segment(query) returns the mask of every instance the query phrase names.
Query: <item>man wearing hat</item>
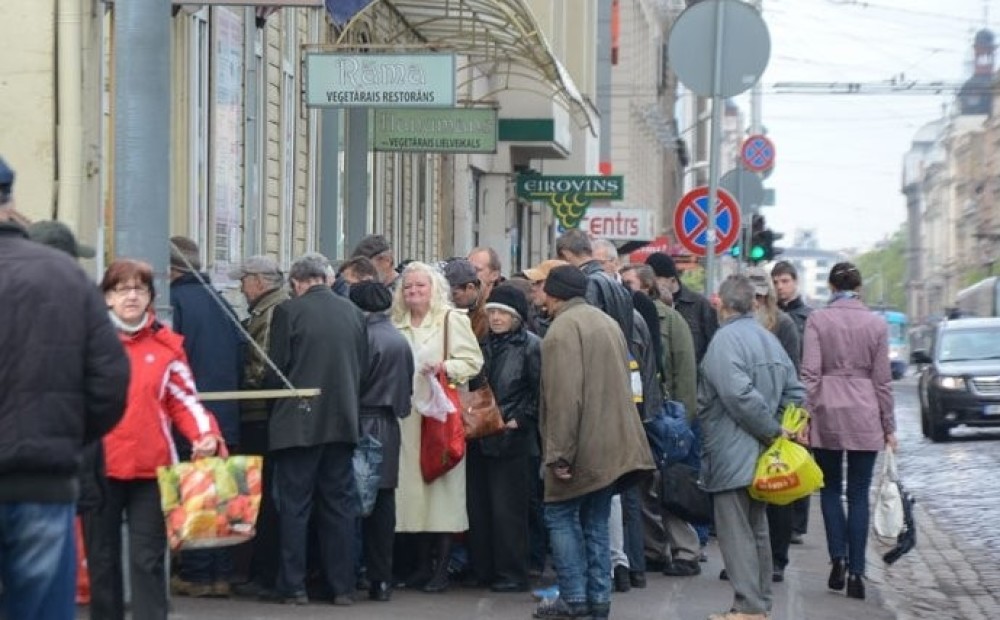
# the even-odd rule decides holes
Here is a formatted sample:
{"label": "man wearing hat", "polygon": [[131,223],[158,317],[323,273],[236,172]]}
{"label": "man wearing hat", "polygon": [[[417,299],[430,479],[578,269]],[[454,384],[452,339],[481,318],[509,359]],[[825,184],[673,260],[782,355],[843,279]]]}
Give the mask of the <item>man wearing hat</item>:
{"label": "man wearing hat", "polygon": [[568,262],[558,259],[548,259],[533,267],[524,270],[523,275],[531,284],[531,296],[529,300],[535,307],[537,311],[536,332],[543,339],[551,323],[551,318],[546,313],[544,304],[545,300],[544,285],[549,272],[556,267],[569,265]]}
{"label": "man wearing hat", "polygon": [[[253,255],[229,271],[229,278],[240,282],[241,289],[248,305],[248,316],[243,325],[257,346],[247,345],[244,362],[242,390],[263,390],[267,366],[263,355],[270,347],[272,318],[275,307],[289,298],[282,271],[274,259],[264,255]],[[277,574],[278,551],[276,511],[271,490],[273,471],[270,459],[264,459],[263,491],[256,536],[251,544],[253,549],[248,575],[249,582],[235,586],[235,593],[254,597],[266,590],[273,590]],[[240,451],[247,454],[266,454],[268,450],[268,415],[274,401],[260,400],[242,400],[240,404]]]}
{"label": "man wearing hat", "polygon": [[[232,391],[240,389],[243,369],[243,339],[234,310],[210,284],[209,276],[202,272],[198,245],[188,237],[175,236],[170,238],[170,297],[173,329],[184,337],[183,345],[199,392]],[[172,579],[171,586],[174,594],[194,596],[228,596],[230,592],[231,555],[229,548],[183,552],[178,576]],[[216,401],[210,406],[229,449],[234,451],[240,442],[240,414],[238,401]],[[185,441],[178,446],[182,459],[190,448]]]}
{"label": "man wearing hat", "polygon": [[540,415],[545,483],[545,513],[560,590],[559,598],[543,601],[534,614],[538,618],[608,617],[610,612],[611,574],[608,528],[611,500],[617,485],[631,486],[635,474],[652,471],[654,466],[642,425],[635,411],[629,369],[629,354],[618,322],[585,301],[589,278],[575,266],[562,266],[550,270],[544,288],[546,309],[554,319],[542,344],[542,386]]}
{"label": "man wearing hat", "polygon": [[360,241],[351,254],[351,258],[362,256],[372,261],[377,269],[381,282],[391,289],[395,287],[399,273],[395,269],[394,257],[391,245],[383,235],[377,234],[372,234],[366,236]]}
{"label": "man wearing hat", "polygon": [[0,159],[0,312],[0,365],[3,369],[3,387],[0,391],[0,481],[0,567],[4,591],[0,601],[0,618],[73,618],[76,570],[74,518],[81,454],[85,443],[97,442],[119,422],[124,412],[130,372],[128,359],[108,316],[107,305],[95,286],[74,261],[64,253],[28,240],[26,232],[10,215],[9,195],[13,174]]}
{"label": "man wearing hat", "polygon": [[690,328],[695,347],[696,360],[699,364],[704,356],[711,338],[719,326],[717,312],[706,297],[682,285],[674,259],[664,253],[658,252],[647,257],[646,264],[653,269],[659,286],[670,292],[673,297],[674,307],[686,320]]}
{"label": "man wearing hat", "polygon": [[449,284],[453,303],[458,308],[467,311],[474,332],[478,341],[482,342],[487,336],[489,332],[489,324],[484,307],[487,295],[482,290],[482,285],[475,268],[469,260],[462,258],[453,258],[444,265],[444,275]]}
{"label": "man wearing hat", "polygon": [[362,531],[364,560],[370,585],[368,595],[370,599],[383,602],[390,600],[393,569],[393,548],[396,520],[395,490],[397,486],[401,437],[398,420],[409,415],[415,366],[412,350],[408,342],[391,322],[386,312],[392,304],[392,292],[381,283],[369,280],[352,284],[349,298],[366,316],[368,347],[368,364],[362,384],[360,406],[360,431],[362,435],[371,435],[382,444],[379,489],[372,512],[362,520]]}

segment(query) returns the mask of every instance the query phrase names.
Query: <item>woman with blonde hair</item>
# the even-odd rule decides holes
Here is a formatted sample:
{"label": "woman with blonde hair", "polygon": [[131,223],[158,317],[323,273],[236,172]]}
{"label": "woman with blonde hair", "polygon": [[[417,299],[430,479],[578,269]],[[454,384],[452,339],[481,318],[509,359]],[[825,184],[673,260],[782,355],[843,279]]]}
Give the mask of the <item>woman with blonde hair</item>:
{"label": "woman with blonde hair", "polygon": [[[425,401],[440,369],[444,371],[451,382],[460,385],[479,374],[483,364],[483,356],[466,313],[453,309],[449,299],[449,287],[444,277],[431,266],[421,262],[411,262],[401,274],[402,285],[396,288],[390,318],[407,340],[413,351],[417,371],[414,376],[413,403]],[[442,592],[448,587],[448,565],[452,535],[469,529],[466,502],[466,464],[464,459],[444,475],[429,483],[423,481],[420,465],[422,417],[416,410],[400,421],[401,441],[399,476],[397,495],[397,532],[418,534],[418,567],[416,573],[404,580],[407,587],[420,587],[426,592]],[[436,549],[437,563],[432,564],[431,547]]]}

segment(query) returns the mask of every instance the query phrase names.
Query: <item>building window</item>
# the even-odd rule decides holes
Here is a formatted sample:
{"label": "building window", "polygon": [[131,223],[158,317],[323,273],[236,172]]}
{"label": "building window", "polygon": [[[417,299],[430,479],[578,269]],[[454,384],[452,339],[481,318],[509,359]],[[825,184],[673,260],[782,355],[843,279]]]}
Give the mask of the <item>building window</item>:
{"label": "building window", "polygon": [[209,236],[209,187],[208,176],[209,154],[209,134],[208,129],[210,105],[210,46],[208,16],[208,9],[204,8],[190,16],[188,50],[188,200],[189,210],[188,235],[198,243],[201,250],[201,261],[206,264]]}
{"label": "building window", "polygon": [[296,207],[295,192],[296,121],[298,112],[295,73],[297,61],[297,13],[295,9],[285,9],[283,13],[284,21],[283,35],[284,41],[281,65],[282,71],[282,131],[281,162],[282,178],[280,207],[281,211],[279,238],[281,257],[283,264],[291,264],[293,253]]}

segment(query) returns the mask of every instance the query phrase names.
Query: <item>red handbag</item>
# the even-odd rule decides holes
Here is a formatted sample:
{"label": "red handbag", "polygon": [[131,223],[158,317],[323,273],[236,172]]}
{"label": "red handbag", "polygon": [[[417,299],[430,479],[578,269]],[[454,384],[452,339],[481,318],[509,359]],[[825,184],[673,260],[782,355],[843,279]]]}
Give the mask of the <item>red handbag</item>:
{"label": "red handbag", "polygon": [[[450,381],[443,369],[435,377],[454,406],[455,411],[447,416],[444,422],[422,415],[421,426],[420,465],[423,478],[426,483],[430,483],[445,474],[453,468],[464,458],[466,443],[463,421],[461,413],[462,407],[457,388]],[[448,360],[448,335],[449,311],[446,315],[444,325],[444,360]]]}

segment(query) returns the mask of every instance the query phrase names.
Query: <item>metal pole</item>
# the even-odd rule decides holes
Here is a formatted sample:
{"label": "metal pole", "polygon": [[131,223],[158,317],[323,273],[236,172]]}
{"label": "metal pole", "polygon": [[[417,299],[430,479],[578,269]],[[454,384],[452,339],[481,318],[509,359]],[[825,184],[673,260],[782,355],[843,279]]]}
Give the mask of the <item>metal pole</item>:
{"label": "metal pole", "polygon": [[170,318],[168,274],[170,217],[170,181],[171,0],[117,1],[114,6],[114,174],[115,191],[114,256],[140,259],[152,264],[158,294],[155,303],[157,315],[167,322]]}
{"label": "metal pole", "polygon": [[722,83],[722,55],[725,2],[716,2],[716,28],[715,33],[711,132],[709,160],[709,186],[707,210],[708,223],[706,233],[706,262],[705,295],[711,295],[715,289],[715,273],[716,259],[715,255],[716,227],[715,222],[720,170],[720,155],[722,135],[721,131],[723,100],[721,95]]}

